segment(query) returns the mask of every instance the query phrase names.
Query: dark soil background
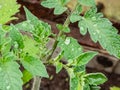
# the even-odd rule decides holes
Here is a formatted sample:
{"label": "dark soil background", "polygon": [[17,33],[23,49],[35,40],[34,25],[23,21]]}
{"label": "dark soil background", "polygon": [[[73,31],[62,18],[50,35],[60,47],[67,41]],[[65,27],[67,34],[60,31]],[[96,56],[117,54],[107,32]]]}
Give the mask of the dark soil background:
{"label": "dark soil background", "polygon": [[[21,4],[20,12],[15,15],[20,19],[17,20],[11,21],[15,24],[24,20],[25,20],[25,14],[23,8],[23,6],[26,6],[34,15],[43,20],[47,20],[57,23],[63,23],[66,18],[66,14],[61,14],[63,15],[57,16],[53,15],[53,10],[47,9],[41,6],[40,7],[39,0],[22,0],[18,0],[18,3]],[[69,90],[69,78],[66,71],[64,69],[58,74],[55,73],[55,67],[53,66],[48,66],[47,69],[49,74],[51,78],[49,79],[47,79],[43,78],[41,84],[41,89],[39,90]],[[95,69],[87,68],[86,68],[88,73],[95,72],[101,72],[105,74],[108,78],[108,81],[102,85],[101,86],[101,90],[110,90],[108,89],[112,86],[116,86],[120,87],[120,75],[119,75],[112,73],[108,73],[104,71],[99,71]],[[31,84],[32,86],[32,79],[30,82],[23,86],[24,90],[30,90]],[[113,26],[115,26],[120,32],[120,24],[116,22],[113,22]],[[98,45],[97,45],[92,42],[93,44],[90,43],[88,44],[94,46],[92,47],[102,48]],[[72,24],[69,26],[76,27],[77,27],[77,23],[73,24]],[[76,33],[71,33],[74,34]],[[32,1],[32,3],[30,2]]]}

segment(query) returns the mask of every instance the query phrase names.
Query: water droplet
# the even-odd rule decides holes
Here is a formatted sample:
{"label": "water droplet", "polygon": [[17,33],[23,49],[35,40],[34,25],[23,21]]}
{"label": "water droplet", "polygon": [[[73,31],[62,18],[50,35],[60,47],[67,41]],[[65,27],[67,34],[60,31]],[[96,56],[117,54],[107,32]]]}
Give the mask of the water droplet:
{"label": "water droplet", "polygon": [[93,33],[93,35],[96,35],[96,33]]}
{"label": "water droplet", "polygon": [[67,46],[70,42],[70,38],[66,38],[65,43]]}
{"label": "water droplet", "polygon": [[81,29],[79,30],[84,31],[84,28],[82,27],[79,28]]}
{"label": "water droplet", "polygon": [[74,51],[74,48],[72,48],[72,51]]}
{"label": "water droplet", "polygon": [[9,90],[10,88],[10,86],[7,86],[6,89]]}

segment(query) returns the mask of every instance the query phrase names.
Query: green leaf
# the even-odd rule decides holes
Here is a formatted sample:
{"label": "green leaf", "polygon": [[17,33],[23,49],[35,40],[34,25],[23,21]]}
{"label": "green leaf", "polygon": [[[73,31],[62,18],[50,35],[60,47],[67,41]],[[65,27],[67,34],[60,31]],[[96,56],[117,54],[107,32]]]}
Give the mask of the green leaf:
{"label": "green leaf", "polygon": [[14,61],[8,60],[6,61],[0,60],[0,90],[22,90],[22,79],[21,81],[22,74],[20,70],[19,69],[19,65]]}
{"label": "green leaf", "polygon": [[85,65],[79,65],[81,66],[76,66],[74,67],[74,71],[75,73],[80,72],[84,72],[86,67]]}
{"label": "green leaf", "polygon": [[11,29],[9,33],[11,38],[12,38],[13,43],[16,42],[17,42],[18,46],[18,48],[22,48],[21,49],[24,47],[22,35],[14,25],[11,25]]}
{"label": "green leaf", "polygon": [[94,85],[90,86],[91,90],[100,90],[102,88],[99,86]]}
{"label": "green leaf", "polygon": [[6,37],[4,37],[3,41],[5,42],[1,47],[1,54],[3,55],[9,52],[10,52],[11,46],[11,39]]}
{"label": "green leaf", "polygon": [[87,82],[91,85],[97,85],[102,84],[107,81],[107,79],[105,75],[101,73],[89,73],[91,74],[87,74],[84,76]]}
{"label": "green leaf", "polygon": [[76,65],[78,65],[78,66],[87,64],[96,54],[97,56],[97,52],[94,52],[91,51],[87,52],[80,54],[80,56],[76,59],[77,63]]}
{"label": "green leaf", "polygon": [[82,19],[81,18],[79,15],[73,14],[70,16],[70,20],[73,24],[74,23],[78,21]]}
{"label": "green leaf", "polygon": [[66,7],[58,6],[56,6],[55,10],[54,8],[54,13],[55,15],[59,15],[66,11],[68,9]]}
{"label": "green leaf", "polygon": [[64,27],[62,24],[58,24],[55,26],[59,29],[57,30],[60,30],[66,33],[69,33],[70,31],[69,27],[67,26]]}
{"label": "green leaf", "polygon": [[16,25],[16,27],[20,29],[21,30],[27,31],[32,33],[33,36],[35,40],[41,43],[41,42],[45,43],[46,42],[47,44],[48,38],[51,34],[51,26],[44,22],[39,20],[38,18],[31,13],[28,9],[24,7],[24,8],[26,15],[27,21],[25,21]]}
{"label": "green leaf", "polygon": [[24,70],[23,73],[23,78],[22,76],[23,84],[25,84],[30,81],[33,77],[31,73],[26,70]]}
{"label": "green leaf", "polygon": [[110,54],[115,56],[119,58],[120,58],[120,35],[116,34],[119,32],[112,26],[112,23],[107,19],[102,17],[104,16],[100,13],[96,13],[97,9],[96,11],[96,8],[93,8],[91,9],[85,13],[84,17],[81,17],[83,18],[79,21],[79,25],[80,31],[84,36],[85,33],[86,35],[87,29],[90,34],[90,36],[94,42],[97,42],[98,41],[103,48],[107,50]]}
{"label": "green leaf", "polygon": [[78,5],[75,9],[73,13],[72,13],[70,17],[70,21],[73,23],[78,21],[81,20],[80,14],[82,11],[82,6],[80,5]]}
{"label": "green leaf", "polygon": [[56,8],[54,10],[54,14],[59,15],[66,11],[68,9],[64,6],[71,0],[44,0],[46,1],[42,1],[41,5],[48,8]]}
{"label": "green leaf", "polygon": [[23,36],[24,46],[23,51],[22,49],[23,54],[27,54],[31,56],[37,57],[39,54],[40,53],[39,48],[39,43],[37,43],[34,39],[33,41],[32,37],[26,36],[27,35]]}
{"label": "green leaf", "polygon": [[81,90],[80,81],[79,83],[79,78],[77,77],[72,78],[74,77],[71,78],[70,76],[70,90]]}
{"label": "green leaf", "polygon": [[62,70],[63,66],[63,64],[59,62],[56,62],[56,73],[58,73]]}
{"label": "green leaf", "polygon": [[83,87],[82,85],[83,90],[91,90],[89,84],[85,83],[84,83]]}
{"label": "green leaf", "polygon": [[[66,58],[69,62],[70,61],[74,59],[79,56],[82,52],[82,47],[78,44],[77,40],[72,38],[73,37],[67,37],[65,40],[61,39],[60,40],[58,44],[58,45],[64,53],[65,60]],[[73,54],[73,52],[74,52],[74,53]]]}
{"label": "green leaf", "polygon": [[82,5],[91,6],[95,6],[95,0],[78,0]]}
{"label": "green leaf", "polygon": [[33,76],[37,76],[46,77],[48,78],[48,74],[47,73],[46,68],[42,62],[38,59],[32,56],[25,56],[23,60],[21,60],[21,62],[25,69],[30,72]]}
{"label": "green leaf", "polygon": [[16,1],[17,0],[0,0],[0,24],[4,24],[11,20],[15,19],[17,18],[13,17],[12,16],[19,11],[20,4],[19,6]]}
{"label": "green leaf", "polygon": [[114,87],[110,87],[110,90],[120,90],[120,87],[112,86]]}

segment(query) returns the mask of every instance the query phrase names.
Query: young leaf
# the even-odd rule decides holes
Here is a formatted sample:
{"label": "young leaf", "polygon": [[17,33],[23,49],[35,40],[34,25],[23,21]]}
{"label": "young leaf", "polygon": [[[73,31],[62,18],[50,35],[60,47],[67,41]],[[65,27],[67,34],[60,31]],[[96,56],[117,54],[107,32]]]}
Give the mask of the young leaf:
{"label": "young leaf", "polygon": [[19,11],[20,4],[19,6],[16,1],[17,0],[0,0],[0,24],[4,24],[11,20],[15,19],[17,18],[13,17],[12,16]]}
{"label": "young leaf", "polygon": [[80,90],[81,89],[80,82],[78,77],[73,77],[71,78],[70,76],[70,90]]}
{"label": "young leaf", "polygon": [[18,48],[22,48],[21,49],[24,47],[22,35],[14,25],[11,25],[11,29],[9,33],[11,38],[12,38],[13,43],[16,42],[17,42],[18,46]]}
{"label": "young leaf", "polygon": [[8,53],[9,51],[10,53],[11,45],[11,38],[4,37],[3,41],[5,42],[1,47],[1,54],[4,55]]}
{"label": "young leaf", "polygon": [[82,6],[80,5],[78,5],[75,9],[73,13],[72,13],[70,17],[70,21],[73,23],[78,21],[81,20],[80,14],[82,11]]}
{"label": "young leaf", "polygon": [[33,76],[37,76],[46,77],[48,78],[48,74],[47,73],[46,68],[42,62],[38,59],[32,56],[25,56],[23,60],[21,60],[21,62],[25,69],[30,72]]}
{"label": "young leaf", "polygon": [[22,76],[23,84],[25,84],[30,81],[33,77],[31,73],[26,70],[24,70],[23,73],[23,78]]}
{"label": "young leaf", "polygon": [[[82,52],[82,47],[78,44],[77,40],[76,40],[71,37],[67,37],[65,40],[61,39],[60,40],[58,44],[58,45],[62,50],[64,53],[64,57],[69,61],[73,60],[74,59],[79,56]],[[73,54],[73,52],[74,52],[74,53]]]}
{"label": "young leaf", "polygon": [[84,72],[86,67],[85,65],[79,65],[81,66],[76,66],[74,67],[74,71],[75,73],[80,72]]}
{"label": "young leaf", "polygon": [[76,65],[80,66],[78,65],[84,65],[88,63],[96,54],[97,56],[97,52],[94,52],[91,51],[87,52],[80,54],[80,56],[76,59],[77,63]]}
{"label": "young leaf", "polygon": [[66,33],[69,33],[70,31],[69,27],[67,26],[64,27],[62,24],[58,24],[55,26],[59,29],[57,30],[60,30]]}
{"label": "young leaf", "polygon": [[10,60],[4,61],[0,60],[0,90],[22,90],[22,79],[21,81],[22,74],[20,70],[19,69],[19,65],[14,61]]}
{"label": "young leaf", "polygon": [[59,73],[63,67],[62,63],[58,62],[56,62],[56,73]]}
{"label": "young leaf", "polygon": [[95,6],[95,0],[78,0],[82,5],[91,6]]}
{"label": "young leaf", "polygon": [[16,27],[20,29],[21,30],[27,31],[32,33],[36,41],[43,42],[43,38],[45,42],[47,39],[48,41],[48,38],[51,34],[51,29],[50,25],[49,25],[46,23],[42,21],[41,21],[31,13],[28,9],[24,7],[24,8],[26,15],[27,21],[25,21],[16,25]]}
{"label": "young leaf", "polygon": [[24,47],[22,51],[24,54],[27,54],[31,56],[37,57],[39,54],[40,53],[39,48],[39,44],[34,40],[32,38],[25,35],[24,37],[23,35]]}
{"label": "young leaf", "polygon": [[105,75],[101,73],[89,73],[91,74],[87,74],[84,76],[87,82],[91,85],[97,85],[102,84],[107,81],[107,79]]}
{"label": "young leaf", "polygon": [[48,8],[55,8],[54,13],[54,14],[58,15],[61,14],[67,10],[67,7],[64,6],[71,0],[44,0],[46,1],[42,1],[41,5]]}
{"label": "young leaf", "polygon": [[79,22],[80,31],[83,31],[81,32],[83,35],[86,34],[87,30],[88,30],[93,41],[96,42],[98,41],[104,49],[105,49],[111,54],[119,58],[120,58],[120,35],[117,34],[117,30],[114,28],[109,20],[105,18],[101,18],[104,16],[100,13],[96,13],[96,9],[94,8],[91,9],[85,13],[84,17],[82,17],[82,18]]}

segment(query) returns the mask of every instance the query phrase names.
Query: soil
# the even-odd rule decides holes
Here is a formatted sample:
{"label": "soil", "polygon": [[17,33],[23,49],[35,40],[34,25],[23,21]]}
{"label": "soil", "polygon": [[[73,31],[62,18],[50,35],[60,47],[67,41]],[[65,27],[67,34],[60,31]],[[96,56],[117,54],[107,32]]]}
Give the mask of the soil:
{"label": "soil", "polygon": [[[38,2],[40,0],[34,0],[34,2],[32,3],[27,1],[30,1],[28,0],[18,0],[18,3],[22,5],[22,7],[20,9],[20,13],[17,13],[16,15],[19,19],[17,20],[11,21],[15,24],[24,20],[25,20],[25,14],[23,8],[23,6],[26,6],[34,15],[43,20],[51,21],[57,23],[63,23],[66,17],[66,14],[65,13],[59,16],[57,16],[53,15],[53,9],[50,10],[45,8],[41,6],[40,5]],[[43,78],[41,84],[41,89],[39,90],[69,90],[69,78],[66,71],[64,69],[58,74],[55,73],[55,67],[53,66],[48,66],[47,69],[49,74],[51,78],[49,79]],[[108,81],[102,85],[99,86],[101,86],[101,90],[110,90],[108,89],[112,86],[116,86],[120,87],[120,75],[119,75],[112,73],[108,73],[104,71],[99,71],[95,69],[87,68],[86,68],[88,73],[95,72],[101,72],[105,74],[108,78]],[[73,31],[74,33],[73,32],[72,34],[74,34],[74,35],[76,39],[77,37],[78,41],[82,42],[82,44],[89,46],[94,47],[101,49],[102,49],[99,44],[99,43],[96,44],[92,42],[89,38],[89,34],[85,36],[85,37],[81,39],[83,40],[79,40],[79,39],[78,36],[80,36]],[[30,82],[23,86],[24,90],[30,90],[32,83],[32,79]],[[113,26],[115,26],[119,31],[120,34],[120,24],[116,22],[117,23],[113,22]],[[77,23],[73,24],[69,25],[72,27],[77,27]],[[87,42],[84,42],[87,39],[88,44],[85,43]],[[52,31],[55,33],[58,33],[54,31]],[[70,35],[72,36],[70,32],[69,36]],[[31,1],[33,0],[29,0]],[[83,37],[82,35],[81,37]]]}

